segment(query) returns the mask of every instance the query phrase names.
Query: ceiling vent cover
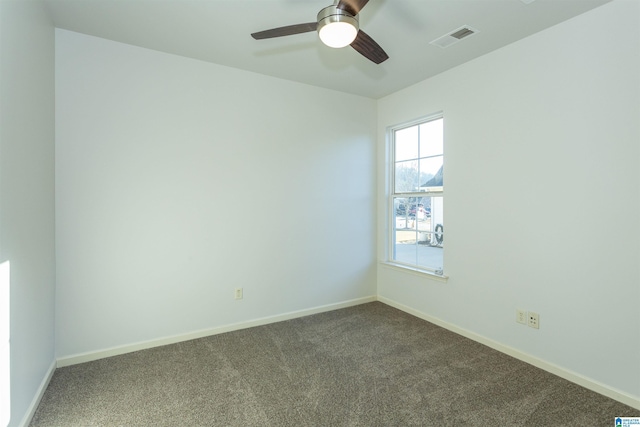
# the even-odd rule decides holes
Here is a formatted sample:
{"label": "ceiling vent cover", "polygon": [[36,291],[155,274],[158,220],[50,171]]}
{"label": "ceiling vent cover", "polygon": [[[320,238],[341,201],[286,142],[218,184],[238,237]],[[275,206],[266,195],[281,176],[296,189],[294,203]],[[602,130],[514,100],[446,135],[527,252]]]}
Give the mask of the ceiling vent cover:
{"label": "ceiling vent cover", "polygon": [[479,32],[479,31],[469,26],[465,25],[429,43],[443,48],[448,47],[466,38]]}

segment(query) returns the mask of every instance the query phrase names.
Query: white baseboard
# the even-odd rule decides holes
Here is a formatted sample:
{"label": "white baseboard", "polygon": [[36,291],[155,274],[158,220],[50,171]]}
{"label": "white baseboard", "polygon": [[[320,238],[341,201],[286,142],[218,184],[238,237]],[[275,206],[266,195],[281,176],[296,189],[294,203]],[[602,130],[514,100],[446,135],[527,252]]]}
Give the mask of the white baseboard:
{"label": "white baseboard", "polygon": [[22,420],[18,425],[21,427],[26,427],[30,424],[33,417],[48,386],[55,371],[56,367],[56,361],[54,360],[49,367],[35,395]]}
{"label": "white baseboard", "polygon": [[370,296],[361,298],[286,313],[213,328],[157,339],[90,352],[63,357],[57,359],[57,367],[62,367],[96,360],[137,351],[176,343],[258,326],[274,323],[306,316],[319,313],[340,309],[375,301],[377,300],[376,296]]}
{"label": "white baseboard", "polygon": [[458,334],[539,368],[600,394],[630,406],[636,409],[640,409],[640,398],[628,394],[610,387],[597,381],[538,358],[475,333],[444,321],[385,297],[378,296],[377,300],[381,302]]}

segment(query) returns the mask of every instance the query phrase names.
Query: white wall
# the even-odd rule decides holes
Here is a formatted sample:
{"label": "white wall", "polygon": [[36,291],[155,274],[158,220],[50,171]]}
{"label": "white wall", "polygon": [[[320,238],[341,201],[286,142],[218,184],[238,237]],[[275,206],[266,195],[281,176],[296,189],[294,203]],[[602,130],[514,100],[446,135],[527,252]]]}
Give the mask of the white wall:
{"label": "white wall", "polygon": [[[640,101],[640,2],[618,0],[380,100],[378,105],[379,155],[379,212],[385,212],[385,127],[443,110],[445,119],[445,273],[451,277],[446,283],[400,272],[380,263],[378,270],[378,292],[381,297],[577,374],[633,399],[640,398],[640,318],[637,311],[640,298],[640,231],[638,217],[640,210]],[[540,313],[540,330],[515,323],[516,307]],[[379,216],[379,260],[384,260],[385,218]]]}
{"label": "white wall", "polygon": [[54,295],[55,273],[54,233],[54,29],[43,4],[35,1],[10,1],[2,0],[0,7],[0,263],[9,261],[11,266],[10,288],[11,380],[11,427],[27,421],[35,406],[34,397],[47,382],[54,367]]}
{"label": "white wall", "polygon": [[[56,108],[57,354],[60,358],[112,348],[375,295],[376,277],[375,233],[376,101],[366,99],[56,29]],[[244,287],[244,300],[234,302],[234,287]]]}

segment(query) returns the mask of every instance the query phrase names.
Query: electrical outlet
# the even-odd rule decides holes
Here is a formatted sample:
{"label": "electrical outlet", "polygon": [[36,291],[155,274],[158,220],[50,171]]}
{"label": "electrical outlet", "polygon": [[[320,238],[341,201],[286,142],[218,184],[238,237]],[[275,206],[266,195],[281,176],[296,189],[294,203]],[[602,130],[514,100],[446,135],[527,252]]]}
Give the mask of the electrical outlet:
{"label": "electrical outlet", "polygon": [[526,325],[527,323],[527,313],[525,310],[517,309],[516,312],[516,322]]}
{"label": "electrical outlet", "polygon": [[238,300],[243,299],[243,288],[236,288],[235,291],[235,299]]}
{"label": "electrical outlet", "polygon": [[539,314],[534,312],[528,312],[528,326],[537,329],[539,329]]}

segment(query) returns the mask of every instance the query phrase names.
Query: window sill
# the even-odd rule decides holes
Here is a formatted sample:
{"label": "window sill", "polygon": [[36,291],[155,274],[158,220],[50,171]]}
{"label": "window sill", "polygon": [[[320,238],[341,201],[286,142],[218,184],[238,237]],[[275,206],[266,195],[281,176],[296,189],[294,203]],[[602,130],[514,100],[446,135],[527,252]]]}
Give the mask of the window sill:
{"label": "window sill", "polygon": [[445,275],[439,275],[427,270],[420,269],[415,267],[411,267],[387,261],[388,262],[379,262],[380,265],[384,267],[389,269],[423,277],[446,283],[448,280],[449,276]]}

